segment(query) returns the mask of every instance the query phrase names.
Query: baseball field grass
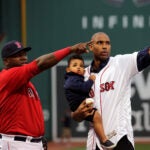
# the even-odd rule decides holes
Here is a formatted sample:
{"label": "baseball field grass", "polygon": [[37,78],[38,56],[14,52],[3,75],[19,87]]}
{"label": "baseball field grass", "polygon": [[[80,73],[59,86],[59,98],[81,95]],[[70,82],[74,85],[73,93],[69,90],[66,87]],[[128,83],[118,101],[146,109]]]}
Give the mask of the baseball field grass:
{"label": "baseball field grass", "polygon": [[[81,143],[83,142],[71,142],[68,146],[68,143],[61,143],[49,142],[48,145],[48,150],[86,150],[85,146],[86,144],[85,142]],[[150,142],[145,142],[147,143],[136,143],[135,146],[135,150],[150,150]]]}
{"label": "baseball field grass", "polygon": [[[135,150],[150,150],[150,144],[136,144],[135,146]],[[85,147],[79,147],[77,148],[73,148],[69,150],[85,150]]]}

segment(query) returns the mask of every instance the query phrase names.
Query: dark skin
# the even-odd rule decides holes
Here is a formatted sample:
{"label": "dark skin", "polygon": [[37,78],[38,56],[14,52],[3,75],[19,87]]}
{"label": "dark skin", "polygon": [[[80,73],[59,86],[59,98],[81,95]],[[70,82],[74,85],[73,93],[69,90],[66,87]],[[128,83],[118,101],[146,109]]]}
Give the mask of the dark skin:
{"label": "dark skin", "polygon": [[92,103],[90,104],[86,104],[86,100],[84,100],[79,106],[77,110],[76,111],[71,113],[72,118],[76,121],[79,122],[83,121],[85,117],[86,118],[88,116],[93,114],[93,110],[92,112],[93,108],[93,104]]}
{"label": "dark skin", "polygon": [[[11,67],[21,66],[27,63],[28,61],[27,52],[24,50],[21,51],[9,57],[3,59],[4,65],[6,69],[13,68]],[[35,59],[37,63],[37,65],[41,71],[43,71],[49,68],[50,68],[59,62],[55,57],[53,54],[54,53],[48,53],[50,54],[46,54],[41,56],[36,59]],[[88,52],[86,48],[86,45],[90,43],[92,42],[89,42],[85,43],[87,42],[83,43],[76,44],[70,47],[70,53],[74,53],[81,54],[87,52]]]}
{"label": "dark skin", "polygon": [[92,40],[93,42],[89,47],[92,52],[93,52],[94,60],[94,67],[97,68],[98,68],[102,61],[104,61],[109,58],[111,50],[111,45],[109,37],[105,33],[101,32],[99,32],[97,33],[92,36]]}
{"label": "dark skin", "polygon": [[[102,32],[97,32],[99,33],[95,33],[92,37],[91,40],[92,42],[88,44],[90,51],[94,52],[93,53],[94,64],[94,68],[97,69],[101,63],[101,62],[106,60],[110,56],[111,48],[110,40],[108,35]],[[72,113],[72,115],[73,119],[79,122],[80,122],[87,116],[92,114],[91,110],[92,110],[93,107],[92,106],[85,103],[85,101],[83,101],[75,112]]]}
{"label": "dark skin", "polygon": [[[27,53],[25,49],[23,50],[22,50],[6,58],[3,58],[3,61],[5,69],[9,69],[15,67],[20,67],[26,64],[27,64],[28,60]],[[59,62],[61,60],[56,59],[56,58],[53,52],[52,53],[46,54],[39,57],[35,59],[35,60],[40,71],[43,71],[50,68]],[[89,43],[82,43],[76,44],[70,47],[70,53],[68,55],[72,53],[82,54],[83,53],[88,52],[86,48],[86,45],[92,42],[87,42]],[[42,139],[42,141],[44,149],[47,149],[47,141],[44,139]]]}
{"label": "dark skin", "polygon": [[[12,68],[15,67],[22,66],[28,62],[27,52],[24,50],[21,51],[9,57],[5,58],[3,58],[3,62],[6,69]],[[53,54],[54,53],[48,53],[50,54],[46,54],[41,56],[36,59],[37,63],[37,65],[41,71],[43,71],[53,66],[59,62],[55,57]],[[82,43],[77,44],[70,47],[70,51],[72,51],[69,53],[75,53],[79,54],[84,53],[89,51],[86,48],[87,45],[92,44],[91,40],[90,42]],[[92,110],[92,108],[89,104],[88,106],[85,102],[83,103],[87,106],[83,109],[81,106],[81,110],[86,112],[88,113],[83,116],[86,117],[89,113],[90,115],[89,110]],[[80,120],[76,119],[79,121],[82,121]],[[80,115],[80,112],[79,113]]]}
{"label": "dark skin", "polygon": [[[111,51],[111,44],[109,36],[105,33],[101,32],[98,32],[93,35],[91,39],[92,43],[89,43],[89,47],[90,51],[94,52],[93,53],[94,69],[100,68],[99,67],[99,65],[104,61],[109,58]],[[83,103],[81,103],[77,110],[74,112],[72,114],[73,119],[80,122],[80,121],[84,120],[84,118],[90,114],[89,112],[91,111],[91,107],[87,107],[84,101]],[[150,48],[148,51],[148,52],[150,56]]]}

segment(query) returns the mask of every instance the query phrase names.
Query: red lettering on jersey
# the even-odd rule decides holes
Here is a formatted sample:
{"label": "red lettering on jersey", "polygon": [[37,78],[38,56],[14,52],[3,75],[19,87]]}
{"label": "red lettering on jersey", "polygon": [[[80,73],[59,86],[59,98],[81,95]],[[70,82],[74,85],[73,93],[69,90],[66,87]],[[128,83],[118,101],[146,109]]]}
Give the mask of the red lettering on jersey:
{"label": "red lettering on jersey", "polygon": [[101,84],[100,85],[100,92],[104,92],[105,90],[105,84],[103,83]]}
{"label": "red lettering on jersey", "polygon": [[89,93],[89,95],[92,99],[94,96],[94,92],[92,88]]}
{"label": "red lettering on jersey", "polygon": [[113,90],[114,90],[114,83],[116,82],[112,81],[108,84],[110,85],[110,89]]}
{"label": "red lettering on jersey", "polygon": [[35,98],[33,90],[30,88],[28,88],[28,94],[30,98]]}
{"label": "red lettering on jersey", "polygon": [[114,83],[116,82],[112,81],[110,82],[108,82],[100,84],[100,92],[109,91],[110,90],[114,90]]}

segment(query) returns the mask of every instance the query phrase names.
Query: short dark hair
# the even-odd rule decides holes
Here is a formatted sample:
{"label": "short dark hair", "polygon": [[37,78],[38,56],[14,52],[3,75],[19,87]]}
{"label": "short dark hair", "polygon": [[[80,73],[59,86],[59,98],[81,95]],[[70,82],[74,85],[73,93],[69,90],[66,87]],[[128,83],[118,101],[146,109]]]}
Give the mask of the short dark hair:
{"label": "short dark hair", "polygon": [[70,56],[70,58],[68,60],[68,67],[70,64],[71,60],[75,59],[79,59],[79,60],[83,61],[84,64],[84,60],[82,56],[78,54],[77,54]]}

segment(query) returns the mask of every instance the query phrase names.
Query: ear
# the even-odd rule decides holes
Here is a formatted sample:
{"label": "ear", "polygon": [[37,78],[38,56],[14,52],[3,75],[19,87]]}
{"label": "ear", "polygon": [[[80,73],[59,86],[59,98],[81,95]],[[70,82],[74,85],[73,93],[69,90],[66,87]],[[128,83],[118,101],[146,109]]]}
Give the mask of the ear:
{"label": "ear", "polygon": [[66,72],[70,72],[70,70],[68,66],[66,69]]}
{"label": "ear", "polygon": [[6,67],[9,63],[9,60],[6,58],[5,59],[4,57],[3,62]]}

